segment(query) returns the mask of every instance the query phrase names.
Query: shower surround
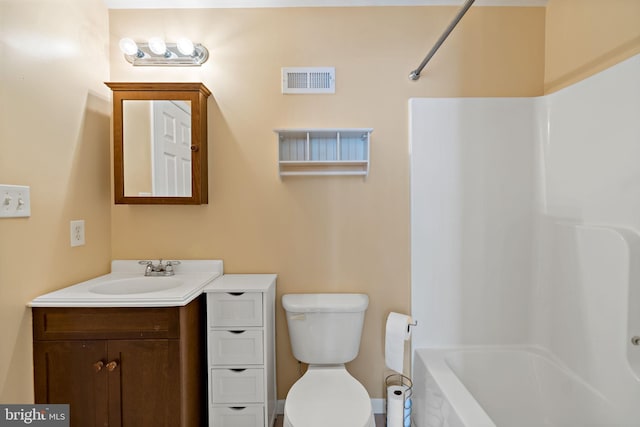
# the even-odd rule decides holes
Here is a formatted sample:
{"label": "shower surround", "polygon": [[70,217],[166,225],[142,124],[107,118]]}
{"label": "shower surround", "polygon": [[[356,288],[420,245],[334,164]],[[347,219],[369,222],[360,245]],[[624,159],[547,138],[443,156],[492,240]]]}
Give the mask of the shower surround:
{"label": "shower surround", "polygon": [[[540,98],[423,98],[410,100],[411,201],[412,227],[412,314],[421,326],[413,331],[413,349],[445,348],[492,352],[515,347],[533,356],[548,355],[546,366],[561,370],[602,400],[603,410],[591,419],[593,425],[634,425],[634,402],[640,401],[640,347],[630,341],[640,333],[640,78],[640,55],[558,92]],[[454,382],[465,387],[439,391],[445,400],[468,392],[497,426],[504,415],[496,413],[493,404],[463,376],[464,360],[472,360],[475,368],[485,356],[440,364],[432,369],[449,369]],[[492,425],[463,423],[463,404],[452,399],[448,410],[441,404],[439,417],[426,410],[433,402],[417,405],[414,421],[418,427],[437,425]],[[567,393],[566,406],[574,411],[590,408],[589,400],[571,399]],[[413,374],[430,372],[430,367],[420,368],[428,357],[416,353]],[[507,375],[496,371],[496,363],[473,372],[486,372],[486,384],[491,384],[492,375]],[[532,376],[529,386],[545,394],[541,376]],[[568,422],[563,416],[556,418],[540,413],[552,426]],[[423,388],[417,387],[417,400],[435,395]],[[519,358],[498,366],[517,366]],[[434,376],[420,374],[423,383]]]}

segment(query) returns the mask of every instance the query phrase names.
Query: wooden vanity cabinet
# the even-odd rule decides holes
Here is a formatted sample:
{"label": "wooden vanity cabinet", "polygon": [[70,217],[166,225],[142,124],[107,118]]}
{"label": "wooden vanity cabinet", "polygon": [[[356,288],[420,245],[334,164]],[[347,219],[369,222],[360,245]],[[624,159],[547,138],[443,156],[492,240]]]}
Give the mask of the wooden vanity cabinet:
{"label": "wooden vanity cabinet", "polygon": [[199,427],[206,425],[206,376],[204,339],[204,306],[202,297],[183,307],[141,308],[33,308],[35,403],[70,403],[71,427]]}

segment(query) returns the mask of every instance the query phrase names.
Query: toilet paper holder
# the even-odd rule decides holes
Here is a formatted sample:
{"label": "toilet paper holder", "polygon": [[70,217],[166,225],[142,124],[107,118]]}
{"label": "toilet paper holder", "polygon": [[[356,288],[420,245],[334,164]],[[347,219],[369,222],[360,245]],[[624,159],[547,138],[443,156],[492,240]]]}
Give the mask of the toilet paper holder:
{"label": "toilet paper holder", "polygon": [[391,374],[385,378],[386,398],[386,427],[412,427],[412,400],[413,384],[410,378],[402,374]]}
{"label": "toilet paper holder", "polygon": [[417,319],[416,321],[415,319],[413,322],[408,324],[407,327],[407,332],[411,332],[411,327],[416,327],[418,323]]}

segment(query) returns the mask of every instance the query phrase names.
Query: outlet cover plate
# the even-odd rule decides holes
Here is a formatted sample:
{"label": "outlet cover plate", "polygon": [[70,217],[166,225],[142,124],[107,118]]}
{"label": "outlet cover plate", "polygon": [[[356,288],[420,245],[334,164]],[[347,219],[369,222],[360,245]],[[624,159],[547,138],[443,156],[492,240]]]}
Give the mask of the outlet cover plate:
{"label": "outlet cover plate", "polygon": [[85,225],[84,220],[71,220],[70,223],[70,243],[72,247],[85,245]]}

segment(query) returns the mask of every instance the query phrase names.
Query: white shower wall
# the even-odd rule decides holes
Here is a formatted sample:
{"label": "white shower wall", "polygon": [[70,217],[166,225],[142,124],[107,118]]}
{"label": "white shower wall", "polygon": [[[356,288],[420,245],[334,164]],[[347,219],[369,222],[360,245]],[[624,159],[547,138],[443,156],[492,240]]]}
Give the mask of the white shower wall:
{"label": "white shower wall", "polygon": [[[627,346],[628,333],[640,334],[640,301],[629,301],[629,286],[640,286],[639,281],[629,281],[629,266],[637,264],[623,236],[614,229],[601,228],[606,225],[640,231],[640,56],[636,56],[588,79],[549,96],[525,99],[503,98],[444,99],[423,98],[410,100],[412,239],[412,315],[421,323],[413,332],[413,348],[482,344],[527,344],[544,346],[587,375],[602,368],[604,361],[624,366],[622,376],[631,372],[627,363],[616,356],[622,349],[640,361],[640,348]],[[593,351],[599,344],[593,336],[622,336],[615,351]],[[589,378],[598,383],[596,373]]]}
{"label": "white shower wall", "polygon": [[533,344],[549,349],[584,381],[608,399],[621,419],[637,421],[637,403],[640,399],[640,346],[631,345],[631,337],[640,333],[640,227],[640,56],[636,56],[601,73],[556,93],[537,100],[540,138],[536,146],[537,182],[534,273],[534,291],[530,339]]}
{"label": "white shower wall", "polygon": [[532,282],[531,262],[533,245],[534,153],[536,138],[533,99],[493,99],[483,98],[461,99],[431,99],[410,100],[412,237],[412,314],[421,324],[413,333],[413,343],[419,347],[471,344],[527,343],[530,321]]}
{"label": "white shower wall", "polygon": [[640,56],[636,56],[607,70],[553,94],[540,98],[540,111],[546,111],[547,119],[540,122],[541,138],[538,143],[542,173],[538,178],[546,197],[539,209],[543,215],[595,223],[625,225],[640,230]]}

